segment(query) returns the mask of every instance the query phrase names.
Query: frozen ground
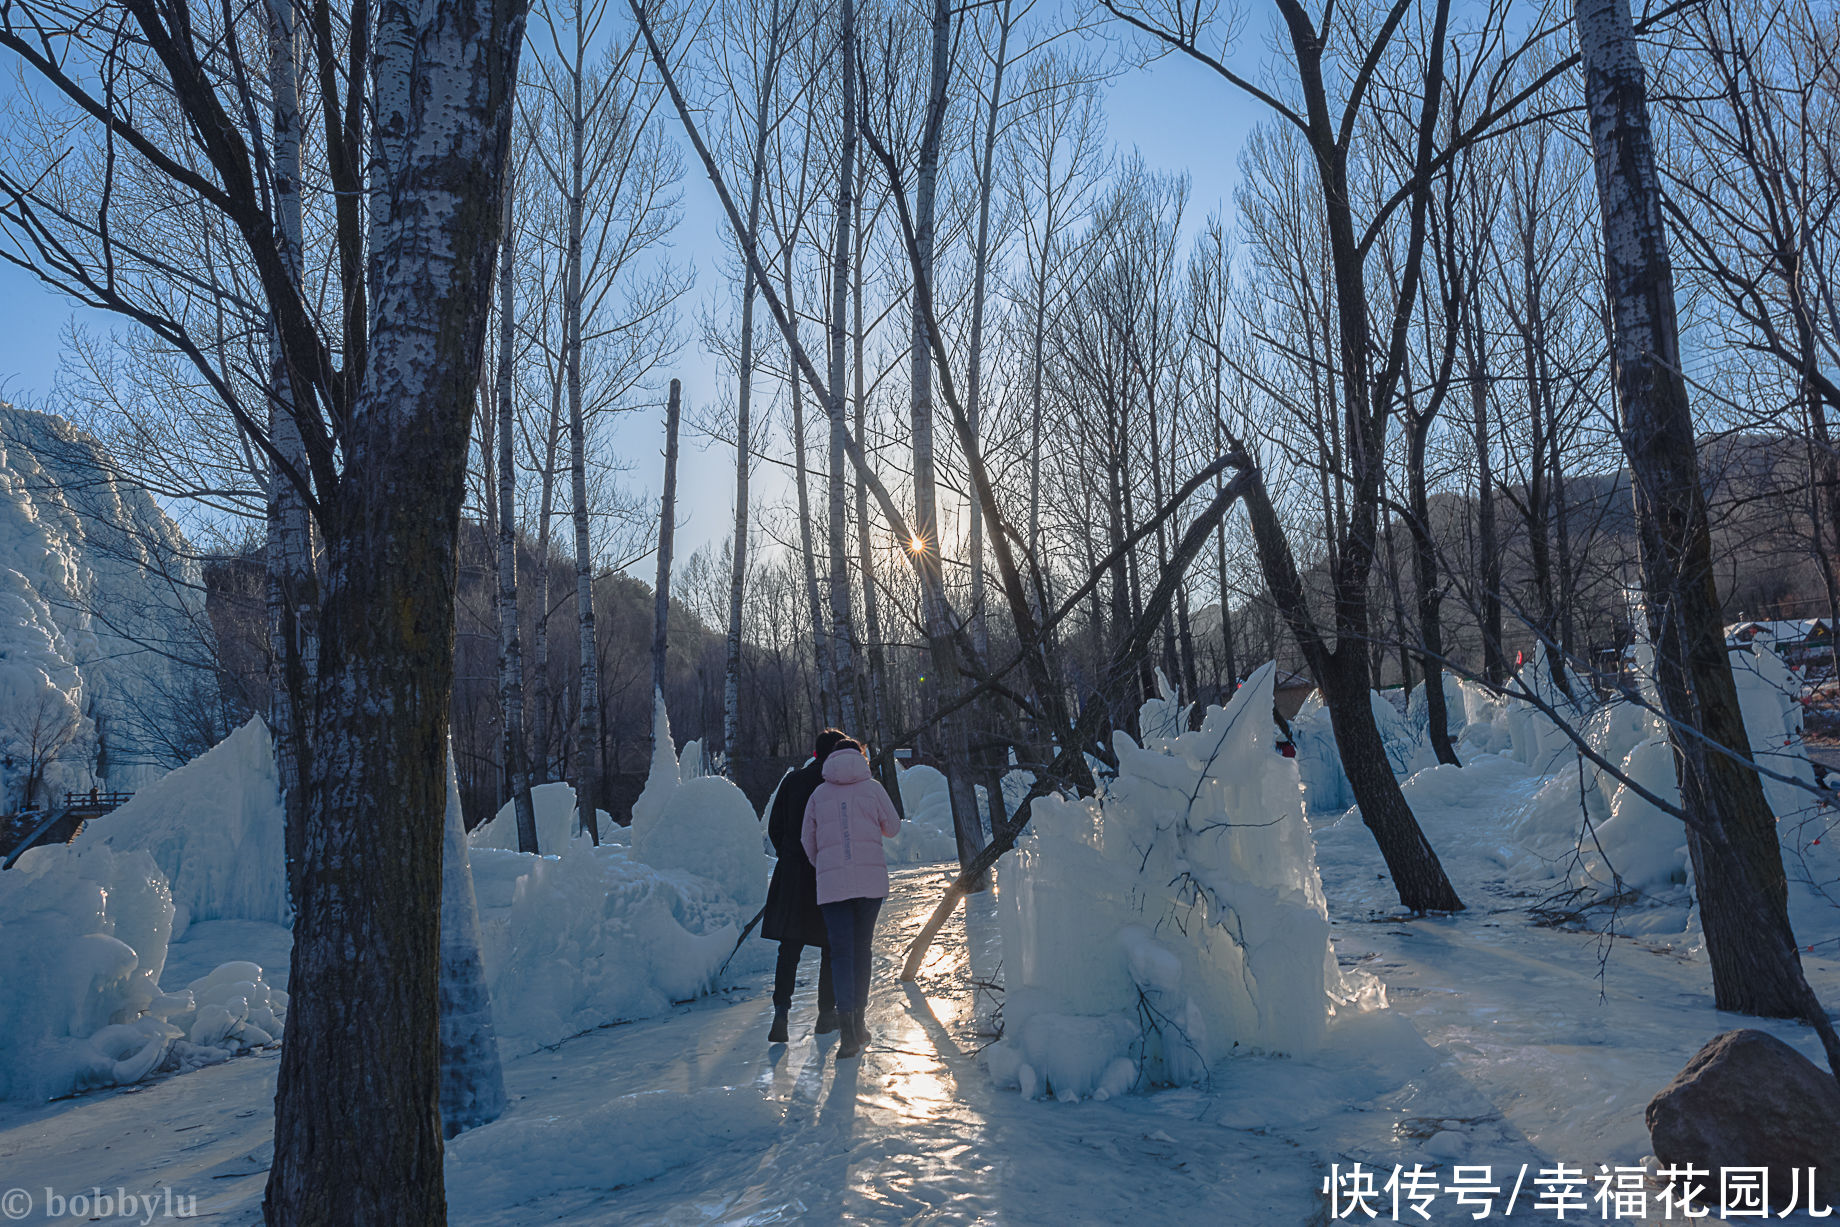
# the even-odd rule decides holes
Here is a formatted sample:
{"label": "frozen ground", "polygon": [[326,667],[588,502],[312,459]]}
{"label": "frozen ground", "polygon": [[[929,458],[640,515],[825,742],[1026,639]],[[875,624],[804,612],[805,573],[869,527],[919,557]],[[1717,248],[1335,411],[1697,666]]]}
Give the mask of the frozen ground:
{"label": "frozen ground", "polygon": [[[946,874],[941,866],[900,869],[880,934],[871,1052],[841,1070],[810,1032],[812,973],[802,987],[790,1046],[767,1047],[769,975],[748,974],[723,993],[642,1022],[607,1028],[505,1062],[511,1112],[451,1146],[448,1178],[451,1221],[484,1224],[899,1222],[1031,1224],[1149,1222],[1301,1224],[1325,1221],[1321,1182],[1330,1164],[1491,1165],[1510,1183],[1518,1166],[1637,1164],[1648,1152],[1641,1108],[1711,1035],[1736,1026],[1764,1026],[1813,1056],[1817,1048],[1802,1030],[1714,1012],[1704,958],[1654,935],[1616,940],[1531,923],[1532,894],[1500,866],[1508,817],[1538,782],[1506,760],[1480,759],[1418,815],[1471,910],[1451,920],[1403,920],[1359,816],[1315,819],[1318,853],[1340,962],[1376,973],[1387,985],[1391,1009],[1356,1018],[1312,1058],[1230,1057],[1203,1087],[1075,1104],[1032,1102],[993,1086],[974,1056],[994,997],[972,983],[1001,975],[994,907],[985,897],[946,930],[919,985],[904,989],[891,980],[900,949],[924,919]],[[256,1222],[267,1160],[276,1054],[273,1049],[193,1073],[36,1107],[0,1103],[0,1188],[147,1192],[169,1186],[226,1225]],[[229,958],[250,958],[284,974],[282,931],[250,922],[202,922],[172,947],[169,980]],[[1840,976],[1831,958],[1810,957],[1809,975],[1828,1004],[1840,1003]],[[1428,1221],[1455,1224],[1473,1215],[1438,1201]],[[1556,1222],[1524,1197],[1513,1221]]]}

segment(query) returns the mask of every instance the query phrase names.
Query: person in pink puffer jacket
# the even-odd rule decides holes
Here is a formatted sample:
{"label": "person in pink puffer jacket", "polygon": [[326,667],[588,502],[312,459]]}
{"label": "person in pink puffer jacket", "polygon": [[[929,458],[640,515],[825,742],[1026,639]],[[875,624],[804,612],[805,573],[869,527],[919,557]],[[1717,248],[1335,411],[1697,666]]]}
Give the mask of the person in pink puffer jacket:
{"label": "person in pink puffer jacket", "polygon": [[864,1019],[868,997],[874,925],[881,906],[890,889],[882,839],[898,832],[901,818],[882,786],[872,778],[862,745],[846,739],[822,763],[822,782],[806,804],[800,842],[816,870],[817,900],[829,934],[841,1036],[838,1059],[857,1057],[868,1040]]}

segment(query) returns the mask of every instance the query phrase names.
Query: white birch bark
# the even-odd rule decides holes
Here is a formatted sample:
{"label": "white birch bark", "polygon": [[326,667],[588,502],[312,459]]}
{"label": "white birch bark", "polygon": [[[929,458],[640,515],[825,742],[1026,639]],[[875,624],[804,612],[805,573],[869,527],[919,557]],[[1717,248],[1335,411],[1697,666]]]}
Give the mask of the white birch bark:
{"label": "white birch bark", "polygon": [[856,108],[856,28],[854,0],[841,0],[840,61],[841,66],[842,138],[832,245],[828,388],[829,445],[828,522],[830,633],[831,664],[840,723],[846,731],[856,731],[857,714],[849,582],[849,545],[846,535],[846,363],[849,338],[847,311],[858,134]]}

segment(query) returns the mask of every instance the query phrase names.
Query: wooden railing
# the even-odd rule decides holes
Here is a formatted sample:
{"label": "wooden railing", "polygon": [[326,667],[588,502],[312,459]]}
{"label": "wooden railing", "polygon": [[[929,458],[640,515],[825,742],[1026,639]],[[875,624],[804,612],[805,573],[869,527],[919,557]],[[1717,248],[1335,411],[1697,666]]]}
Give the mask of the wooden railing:
{"label": "wooden railing", "polygon": [[64,809],[90,815],[97,815],[110,812],[124,804],[134,795],[130,792],[102,792],[94,788],[87,793],[65,792]]}

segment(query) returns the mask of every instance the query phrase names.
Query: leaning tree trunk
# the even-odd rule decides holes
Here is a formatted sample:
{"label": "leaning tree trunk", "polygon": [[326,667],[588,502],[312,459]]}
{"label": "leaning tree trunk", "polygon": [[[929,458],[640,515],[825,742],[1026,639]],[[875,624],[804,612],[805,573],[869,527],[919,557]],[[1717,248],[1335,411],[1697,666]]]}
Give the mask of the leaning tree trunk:
{"label": "leaning tree trunk", "polygon": [[263,1208],[268,1223],[401,1227],[445,1222],[439,1089],[439,996],[441,887],[459,528],[476,385],[482,353],[524,7],[519,0],[434,0],[414,8],[394,0],[379,7],[369,76],[374,85],[374,167],[382,192],[374,204],[369,246],[375,271],[367,362],[341,442],[344,475],[324,500],[327,562],[315,724],[290,967],[290,1028],[278,1075],[274,1151]]}
{"label": "leaning tree trunk", "polygon": [[664,480],[657,551],[657,575],[655,588],[654,633],[652,648],[652,691],[655,702],[662,697],[665,683],[668,648],[669,595],[673,550],[681,384],[679,380],[671,379],[669,387],[666,422],[666,443]]}
{"label": "leaning tree trunk", "polygon": [[1648,117],[1645,80],[1627,0],[1578,0],[1575,11],[1602,219],[1607,282],[1614,313],[1613,369],[1634,496],[1645,595],[1663,708],[1672,726],[1678,779],[1718,1009],[1807,1020],[1820,1032],[1831,1063],[1840,1071],[1840,1043],[1804,976],[1788,918],[1786,882],[1772,813],[1752,764],[1722,628],[1712,569],[1709,521],[1698,473],[1696,443],[1681,358],[1673,283],[1662,218],[1662,193]]}
{"label": "leaning tree trunk", "polygon": [[497,374],[498,580],[499,687],[503,722],[503,754],[506,783],[514,809],[519,852],[540,852],[532,798],[525,729],[522,646],[517,589],[517,533],[515,459],[513,442],[515,377],[515,242],[513,172],[507,171],[498,277],[499,299],[498,370]]}
{"label": "leaning tree trunk", "polygon": [[1365,636],[1345,634],[1335,650],[1328,650],[1309,615],[1301,579],[1278,517],[1258,472],[1252,469],[1253,478],[1245,484],[1245,498],[1256,545],[1274,603],[1301,650],[1329,710],[1338,753],[1366,825],[1374,837],[1392,875],[1401,903],[1414,912],[1462,910],[1463,905],[1416,821],[1393,772],[1372,712]]}

